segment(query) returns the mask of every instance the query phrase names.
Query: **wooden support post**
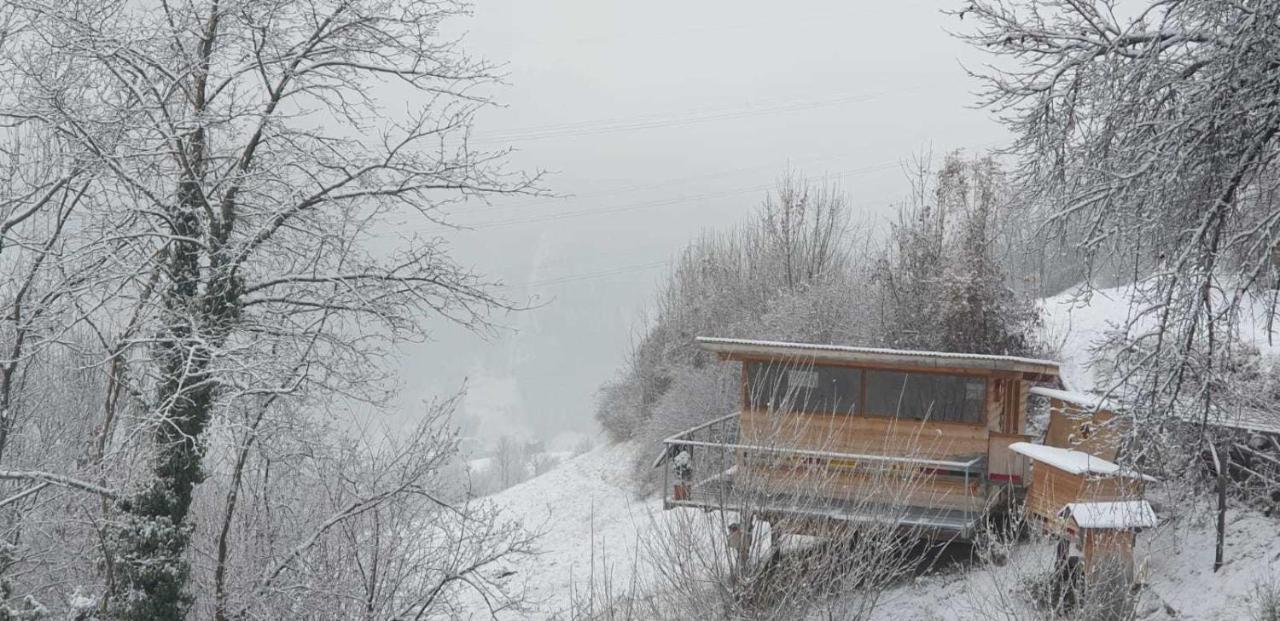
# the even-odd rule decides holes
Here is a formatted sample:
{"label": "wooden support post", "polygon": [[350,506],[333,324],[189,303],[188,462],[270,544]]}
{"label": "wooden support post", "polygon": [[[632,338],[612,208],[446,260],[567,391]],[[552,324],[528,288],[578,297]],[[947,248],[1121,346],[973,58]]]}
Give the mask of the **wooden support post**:
{"label": "wooden support post", "polygon": [[745,595],[747,572],[749,566],[754,527],[753,528],[754,515],[749,512],[741,514],[741,521],[730,526],[729,541],[730,551],[733,555],[730,578],[739,597]]}
{"label": "wooden support post", "polygon": [[1216,573],[1224,563],[1225,521],[1226,507],[1226,487],[1227,465],[1224,460],[1220,458],[1218,451],[1212,440],[1207,440],[1216,471],[1218,503],[1218,510],[1216,530],[1215,556],[1213,569]]}
{"label": "wooden support post", "polygon": [[738,551],[737,549],[739,571],[743,573],[750,563],[750,554],[753,540],[754,528],[754,515],[751,513],[744,513],[740,530],[741,536],[738,543]]}
{"label": "wooden support post", "polygon": [[1217,537],[1215,549],[1215,557],[1214,572],[1218,571],[1224,564],[1224,550],[1226,519],[1226,502],[1227,470],[1230,464],[1230,456],[1228,452],[1225,462],[1219,470],[1217,479],[1218,505],[1217,526],[1216,524]]}

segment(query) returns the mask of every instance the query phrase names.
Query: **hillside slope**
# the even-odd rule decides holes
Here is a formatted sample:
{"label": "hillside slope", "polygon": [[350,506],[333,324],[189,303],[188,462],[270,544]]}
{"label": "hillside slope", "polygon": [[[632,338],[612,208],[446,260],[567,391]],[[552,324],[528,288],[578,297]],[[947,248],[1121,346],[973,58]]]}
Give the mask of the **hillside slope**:
{"label": "hillside slope", "polygon": [[[576,595],[580,600],[593,573],[597,584],[605,575],[615,588],[624,590],[646,571],[640,544],[676,514],[662,511],[660,498],[637,498],[629,478],[638,447],[626,443],[601,447],[570,460],[557,469],[492,496],[491,500],[529,527],[544,530],[540,554],[500,568],[499,573],[514,572],[507,578],[525,586],[534,604],[532,611],[509,618],[564,618]],[[1140,536],[1137,555],[1146,586],[1138,614],[1141,619],[1248,619],[1257,585],[1280,580],[1280,522],[1249,511],[1231,512],[1224,569],[1213,573],[1213,518],[1205,508],[1186,507],[1180,518]],[[873,620],[961,620],[999,618],[1037,618],[1029,606],[1027,578],[1047,573],[1053,553],[1047,544],[1023,544],[1010,551],[1008,563],[1000,566],[979,563],[909,581],[886,592]],[[1088,363],[1091,348],[1110,326],[1126,319],[1129,291],[1119,288],[1095,292],[1086,299],[1069,292],[1043,301],[1045,341],[1061,351],[1065,380],[1073,389],[1086,390],[1094,387]],[[1262,349],[1269,349],[1261,330],[1252,333]],[[488,618],[482,608],[475,613],[476,618]]]}
{"label": "hillside slope", "polygon": [[564,615],[571,605],[574,592],[586,590],[593,569],[597,580],[606,571],[614,584],[627,584],[633,574],[637,540],[663,517],[660,498],[637,499],[629,477],[637,448],[629,443],[602,446],[569,460],[554,470],[493,495],[489,498],[510,517],[522,521],[528,528],[544,532],[539,544],[540,554],[502,567],[498,573],[515,572],[508,578],[523,585],[532,602],[536,618],[544,618]]}

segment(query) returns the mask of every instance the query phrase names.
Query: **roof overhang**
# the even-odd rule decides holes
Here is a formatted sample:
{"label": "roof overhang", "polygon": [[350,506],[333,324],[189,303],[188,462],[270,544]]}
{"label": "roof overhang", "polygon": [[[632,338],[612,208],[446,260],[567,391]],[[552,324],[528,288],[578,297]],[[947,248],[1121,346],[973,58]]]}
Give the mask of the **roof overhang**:
{"label": "roof overhang", "polygon": [[1108,460],[1082,451],[1027,442],[1015,442],[1008,446],[1009,450],[1033,460],[1074,475],[1135,478],[1150,482],[1157,482],[1156,478],[1123,467]]}
{"label": "roof overhang", "polygon": [[1153,528],[1158,525],[1158,517],[1149,502],[1144,499],[1121,501],[1090,501],[1069,503],[1059,513],[1059,517],[1074,520],[1077,526],[1082,529],[1127,530]]}
{"label": "roof overhang", "polygon": [[1059,362],[1010,356],[872,348],[834,345],[707,337],[697,337],[697,342],[703,349],[716,353],[725,359],[743,360],[754,359],[785,360],[799,360],[814,364],[831,363],[859,366],[879,366],[909,369],[959,369],[986,372],[1014,372],[1032,375],[1041,380],[1056,378],[1060,375]]}
{"label": "roof overhang", "polygon": [[1092,394],[1051,388],[1042,386],[1032,386],[1029,391],[1031,395],[1058,400],[1088,410],[1106,410],[1114,412],[1118,407],[1106,399]]}

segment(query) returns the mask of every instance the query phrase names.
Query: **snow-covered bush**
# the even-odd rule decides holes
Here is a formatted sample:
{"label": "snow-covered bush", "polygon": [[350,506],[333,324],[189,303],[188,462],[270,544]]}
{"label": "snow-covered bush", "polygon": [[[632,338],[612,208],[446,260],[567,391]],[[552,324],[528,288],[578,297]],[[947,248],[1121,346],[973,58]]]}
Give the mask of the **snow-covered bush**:
{"label": "snow-covered bush", "polygon": [[1023,249],[1010,246],[1010,238],[1002,233],[1016,215],[1009,181],[991,157],[966,158],[956,151],[947,156],[938,172],[918,171],[915,190],[909,201],[900,206],[898,222],[892,228],[889,246],[878,260],[873,274],[882,335],[888,345],[902,348],[996,354],[1023,355],[1037,350],[1031,338],[1039,318],[1031,298],[1014,290],[1020,279],[1008,274],[1003,264]]}
{"label": "snow-covered bush", "polygon": [[1274,575],[1268,575],[1258,579],[1251,595],[1249,605],[1251,621],[1280,621],[1280,580]]}
{"label": "snow-covered bush", "polygon": [[785,179],[751,222],[725,233],[704,235],[685,249],[657,301],[653,321],[637,343],[620,375],[601,388],[596,417],[614,440],[636,438],[648,445],[702,422],[735,411],[740,397],[736,371],[695,346],[697,335],[1026,355],[1036,348],[1030,337],[1037,320],[1036,308],[1027,297],[1015,292],[1000,259],[1009,255],[1001,230],[1010,199],[1006,182],[991,158],[967,160],[953,153],[937,173],[925,171],[916,181],[920,190],[906,207],[888,248],[877,254],[868,251],[869,230],[851,224],[842,196],[827,188],[818,188],[794,178]]}
{"label": "snow-covered bush", "polygon": [[[843,195],[789,176],[782,180],[751,222],[728,231],[704,235],[684,249],[657,300],[652,323],[634,347],[622,374],[601,389],[596,416],[613,440],[642,436],[647,440],[681,422],[730,411],[733,401],[717,402],[719,371],[702,372],[702,368],[717,366],[712,356],[696,348],[696,336],[728,336],[849,342],[866,323],[851,319],[867,301],[853,242],[859,238],[851,227]],[[674,390],[690,399],[684,402],[667,394]]]}

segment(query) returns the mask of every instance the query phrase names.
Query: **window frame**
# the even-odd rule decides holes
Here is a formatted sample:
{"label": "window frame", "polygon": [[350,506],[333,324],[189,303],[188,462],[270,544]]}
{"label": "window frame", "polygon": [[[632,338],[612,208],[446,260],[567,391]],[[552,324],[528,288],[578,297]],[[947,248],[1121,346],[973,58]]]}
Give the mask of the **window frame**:
{"label": "window frame", "polygon": [[[837,369],[843,372],[858,372],[858,386],[853,408],[848,410],[799,406],[787,413],[862,417],[982,427],[987,426],[990,415],[988,404],[993,388],[992,375],[975,373],[952,373],[926,369],[884,367],[841,364],[823,364],[788,360],[744,359],[742,371],[742,404],[744,409],[765,411],[771,409],[767,403],[762,403],[752,390],[753,372],[749,365],[761,368],[776,366],[782,370],[779,375],[785,377],[787,371],[810,371],[817,372],[821,369]],[[870,376],[874,373],[894,373],[909,376],[926,376],[959,379],[966,390],[973,381],[981,386],[982,393],[978,400],[975,419],[960,419],[918,418],[914,416],[903,417],[896,413],[889,414],[873,412],[868,409]]]}

